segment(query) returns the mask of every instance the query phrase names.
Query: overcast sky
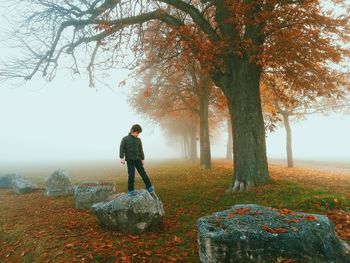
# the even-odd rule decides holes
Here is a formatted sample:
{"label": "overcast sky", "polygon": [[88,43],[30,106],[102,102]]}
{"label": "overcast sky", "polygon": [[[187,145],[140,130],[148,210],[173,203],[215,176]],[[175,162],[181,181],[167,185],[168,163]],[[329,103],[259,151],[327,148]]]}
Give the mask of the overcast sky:
{"label": "overcast sky", "polygon": [[[0,162],[21,160],[36,161],[75,159],[109,159],[116,158],[121,137],[126,135],[132,124],[138,123],[145,129],[141,135],[147,159],[175,157],[180,156],[178,145],[169,144],[164,133],[156,126],[148,122],[129,107],[126,101],[126,90],[117,87],[118,83],[125,78],[125,72],[117,71],[106,81],[113,89],[97,84],[96,90],[89,87],[85,71],[80,78],[72,79],[67,72],[61,73],[51,82],[44,85],[42,80],[31,80],[24,87],[16,88],[2,84],[0,88]],[[294,157],[298,159],[324,159],[344,161],[350,161],[350,116],[331,115],[326,117],[315,115],[300,123],[292,124]],[[267,145],[269,157],[280,158],[285,158],[284,130],[280,128],[276,133],[268,134]],[[223,132],[212,147],[214,157],[223,157],[225,153],[225,146],[227,134]],[[8,48],[2,38],[0,49],[0,54],[2,58],[14,51]],[[6,20],[0,17],[0,26],[6,26]],[[2,13],[7,11],[2,9]]]}

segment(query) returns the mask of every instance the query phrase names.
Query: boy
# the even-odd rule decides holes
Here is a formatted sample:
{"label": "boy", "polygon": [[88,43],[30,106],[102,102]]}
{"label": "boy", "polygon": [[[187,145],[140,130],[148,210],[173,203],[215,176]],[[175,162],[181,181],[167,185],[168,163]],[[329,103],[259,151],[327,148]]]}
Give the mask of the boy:
{"label": "boy", "polygon": [[[134,190],[135,172],[135,168],[136,168],[146,186],[147,191],[152,194],[154,190],[149,178],[147,175],[143,166],[144,162],[144,154],[141,139],[137,137],[142,131],[141,125],[136,124],[132,126],[130,131],[128,135],[122,138],[120,146],[119,156],[123,165],[127,162],[128,176],[128,195],[131,196],[136,195],[136,192]],[[125,160],[123,159],[125,154]]]}

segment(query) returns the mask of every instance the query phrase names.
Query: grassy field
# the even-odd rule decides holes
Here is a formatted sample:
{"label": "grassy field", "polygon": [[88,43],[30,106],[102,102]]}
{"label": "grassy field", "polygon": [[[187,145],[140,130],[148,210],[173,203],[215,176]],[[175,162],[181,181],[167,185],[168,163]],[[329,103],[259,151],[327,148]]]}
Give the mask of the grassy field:
{"label": "grassy field", "polygon": [[[96,218],[90,212],[74,209],[73,197],[48,198],[44,196],[43,191],[22,195],[15,195],[10,189],[0,189],[0,262],[198,262],[196,222],[198,218],[216,211],[227,209],[236,204],[252,203],[280,208],[286,208],[298,211],[314,212],[326,214],[334,221],[337,230],[344,240],[350,241],[350,174],[340,174],[302,168],[287,169],[281,165],[269,165],[272,179],[269,184],[252,189],[247,192],[234,194],[225,192],[232,179],[231,163],[223,160],[215,160],[211,171],[206,171],[185,161],[172,160],[146,163],[145,167],[155,187],[157,193],[164,203],[166,214],[162,228],[156,232],[149,232],[138,235],[127,235],[104,229],[98,225]],[[114,182],[118,192],[125,192],[127,183],[126,168],[113,161],[82,162],[54,165],[24,167],[16,169],[44,188],[44,178],[58,166],[69,172],[74,183],[84,180],[109,180]],[[137,176],[136,187],[143,188],[141,178]],[[6,167],[5,172],[12,167]]]}

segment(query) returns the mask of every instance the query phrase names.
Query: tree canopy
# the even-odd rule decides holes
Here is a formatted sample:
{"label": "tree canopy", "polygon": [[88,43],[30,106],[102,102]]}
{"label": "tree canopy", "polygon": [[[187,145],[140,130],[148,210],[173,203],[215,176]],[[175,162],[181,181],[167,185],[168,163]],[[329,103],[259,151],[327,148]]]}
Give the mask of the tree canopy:
{"label": "tree canopy", "polygon": [[[66,55],[71,58],[70,66],[76,72],[80,72],[78,64],[78,53],[84,46],[88,57],[87,67],[92,87],[95,68],[110,68],[127,62],[128,66],[134,67],[150,48],[166,52],[168,56],[182,57],[181,61],[195,60],[207,73],[216,86],[220,88],[227,99],[229,111],[233,127],[234,159],[234,176],[232,188],[235,192],[266,181],[269,177],[266,153],[265,132],[261,104],[260,88],[263,77],[267,74],[277,74],[296,89],[315,89],[317,85],[304,85],[306,80],[310,83],[327,73],[333,64],[341,64],[350,56],[346,44],[350,37],[349,4],[344,0],[336,0],[325,2],[314,0],[195,0],[191,1],[177,0],[65,0],[28,0],[17,2],[19,10],[23,10],[24,20],[16,25],[16,29],[13,36],[19,39],[24,52],[20,58],[4,61],[0,73],[0,77],[7,79],[15,77],[29,80],[39,73],[50,79],[54,78],[62,57]],[[128,50],[132,50],[135,61],[128,61]],[[338,6],[342,12],[332,12]]]}

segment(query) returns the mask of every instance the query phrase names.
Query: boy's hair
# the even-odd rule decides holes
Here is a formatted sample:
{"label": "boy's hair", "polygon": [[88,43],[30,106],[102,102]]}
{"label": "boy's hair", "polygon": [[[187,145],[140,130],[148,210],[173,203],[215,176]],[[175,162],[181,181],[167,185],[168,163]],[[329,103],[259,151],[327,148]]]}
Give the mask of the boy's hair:
{"label": "boy's hair", "polygon": [[132,132],[130,133],[135,132],[141,133],[142,131],[142,129],[140,125],[138,124],[136,124],[132,126],[130,131]]}

